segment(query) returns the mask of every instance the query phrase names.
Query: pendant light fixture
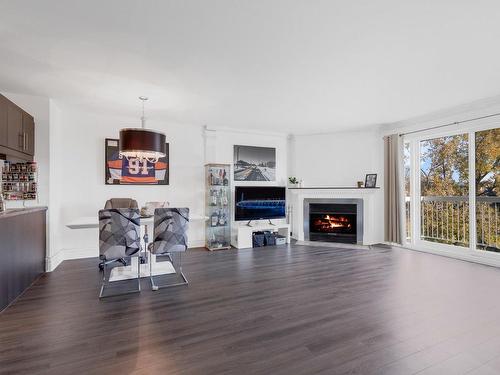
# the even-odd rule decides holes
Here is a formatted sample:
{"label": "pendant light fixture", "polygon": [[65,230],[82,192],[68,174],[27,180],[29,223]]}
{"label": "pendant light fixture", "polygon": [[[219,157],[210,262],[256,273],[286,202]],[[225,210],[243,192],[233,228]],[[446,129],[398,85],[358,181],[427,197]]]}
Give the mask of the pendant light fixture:
{"label": "pendant light fixture", "polygon": [[150,129],[146,129],[146,120],[144,108],[148,98],[143,96],[138,97],[142,102],[142,107],[141,128],[127,128],[120,130],[120,150],[119,152],[121,157],[124,157],[128,160],[133,159],[137,159],[142,162],[145,161],[152,163],[156,163],[160,157],[166,157],[166,137],[164,133],[158,132]]}

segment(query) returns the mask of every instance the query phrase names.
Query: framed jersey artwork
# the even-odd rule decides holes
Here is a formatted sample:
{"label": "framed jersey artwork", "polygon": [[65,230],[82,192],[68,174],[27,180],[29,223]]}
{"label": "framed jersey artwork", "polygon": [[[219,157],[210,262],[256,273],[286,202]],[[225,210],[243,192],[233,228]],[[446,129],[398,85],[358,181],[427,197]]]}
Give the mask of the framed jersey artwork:
{"label": "framed jersey artwork", "polygon": [[169,185],[169,144],[166,142],[166,156],[158,160],[158,162],[154,163],[137,159],[128,159],[120,157],[119,152],[119,140],[106,138],[105,141],[105,184],[110,185]]}

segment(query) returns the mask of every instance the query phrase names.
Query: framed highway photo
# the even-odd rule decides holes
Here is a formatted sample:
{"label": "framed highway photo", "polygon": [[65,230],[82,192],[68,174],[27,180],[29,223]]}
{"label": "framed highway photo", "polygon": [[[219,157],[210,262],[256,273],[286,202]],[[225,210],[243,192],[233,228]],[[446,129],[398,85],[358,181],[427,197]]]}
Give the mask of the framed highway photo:
{"label": "framed highway photo", "polygon": [[276,181],[276,150],[275,148],[234,145],[234,181]]}

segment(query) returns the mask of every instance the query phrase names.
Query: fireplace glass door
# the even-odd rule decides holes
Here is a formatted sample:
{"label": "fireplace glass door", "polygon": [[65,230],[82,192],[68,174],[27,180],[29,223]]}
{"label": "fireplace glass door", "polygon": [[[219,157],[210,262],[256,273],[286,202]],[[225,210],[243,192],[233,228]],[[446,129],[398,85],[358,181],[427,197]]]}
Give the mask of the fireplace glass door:
{"label": "fireplace glass door", "polygon": [[340,213],[342,214],[334,213],[310,213],[310,240],[343,242],[350,243],[356,243],[356,224],[357,226],[356,218],[356,214]]}

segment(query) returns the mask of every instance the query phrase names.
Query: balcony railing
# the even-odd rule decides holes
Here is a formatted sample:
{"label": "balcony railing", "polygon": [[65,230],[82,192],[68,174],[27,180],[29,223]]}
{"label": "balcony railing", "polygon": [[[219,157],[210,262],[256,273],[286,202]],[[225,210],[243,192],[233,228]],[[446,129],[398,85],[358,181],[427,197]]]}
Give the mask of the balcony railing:
{"label": "balcony railing", "polygon": [[[469,246],[469,198],[466,196],[427,196],[421,198],[421,224],[420,237],[426,240],[467,247]],[[500,197],[485,197],[481,196],[476,198],[476,245],[478,249],[500,252]],[[406,203],[406,209],[407,223],[410,223],[410,201],[407,196]],[[410,229],[412,225],[407,225],[407,237],[411,236]]]}

